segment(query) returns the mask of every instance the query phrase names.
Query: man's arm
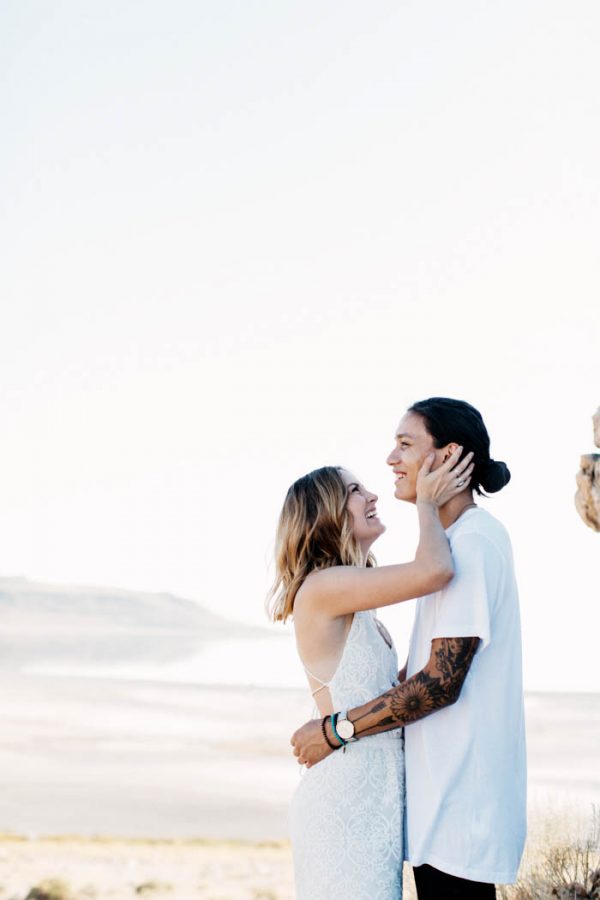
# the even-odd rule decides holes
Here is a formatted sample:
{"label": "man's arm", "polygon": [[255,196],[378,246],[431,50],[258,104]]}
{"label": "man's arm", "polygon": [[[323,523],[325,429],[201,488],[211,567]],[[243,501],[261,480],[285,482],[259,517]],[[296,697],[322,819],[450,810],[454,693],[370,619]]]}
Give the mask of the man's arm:
{"label": "man's arm", "polygon": [[[409,679],[391,689],[376,699],[348,712],[348,719],[355,725],[355,736],[359,738],[409,725],[457,701],[480,641],[479,637],[462,637],[458,638],[439,638],[432,641],[430,658],[425,667]],[[293,736],[291,742],[299,762],[311,766],[325,758],[332,751],[323,738],[320,721],[311,721],[302,726]],[[333,744],[337,744],[328,719],[327,732]]]}
{"label": "man's arm", "polygon": [[453,704],[457,700],[479,643],[479,637],[462,638],[442,638],[433,640],[430,658],[424,669],[378,698],[350,711],[348,717],[355,724],[355,736],[359,737],[401,727],[421,719],[440,709]]}

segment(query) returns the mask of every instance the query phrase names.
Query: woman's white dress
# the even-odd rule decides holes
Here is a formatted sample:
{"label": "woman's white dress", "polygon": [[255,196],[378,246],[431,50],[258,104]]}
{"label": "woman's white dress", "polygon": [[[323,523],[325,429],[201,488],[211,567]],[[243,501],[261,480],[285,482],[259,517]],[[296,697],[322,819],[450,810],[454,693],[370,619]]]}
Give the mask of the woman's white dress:
{"label": "woman's white dress", "polygon": [[[349,900],[402,900],[404,792],[403,731],[396,730],[362,738],[329,755],[324,761],[304,771],[291,803],[290,820],[297,900],[330,900],[339,896]],[[398,662],[395,648],[389,646],[379,628],[374,612],[369,610],[355,613],[340,662],[334,676],[327,684],[335,711],[348,710],[376,697],[397,684]]]}

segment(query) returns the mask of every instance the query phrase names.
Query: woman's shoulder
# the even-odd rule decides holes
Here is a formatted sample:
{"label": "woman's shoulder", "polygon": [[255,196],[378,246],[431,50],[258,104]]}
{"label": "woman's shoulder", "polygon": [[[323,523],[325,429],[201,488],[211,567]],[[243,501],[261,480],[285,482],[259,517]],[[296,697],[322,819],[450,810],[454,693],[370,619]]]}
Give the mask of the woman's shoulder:
{"label": "woman's shoulder", "polygon": [[308,574],[298,591],[298,596],[302,592],[306,595],[310,596],[326,592],[332,587],[337,585],[341,580],[352,578],[354,573],[357,571],[357,567],[348,565],[336,565],[313,571]]}
{"label": "woman's shoulder", "polygon": [[327,600],[331,593],[338,591],[344,579],[351,578],[356,566],[332,566],[309,573],[298,590],[294,602],[294,616],[301,612],[308,611],[311,615],[319,613],[328,618]]}

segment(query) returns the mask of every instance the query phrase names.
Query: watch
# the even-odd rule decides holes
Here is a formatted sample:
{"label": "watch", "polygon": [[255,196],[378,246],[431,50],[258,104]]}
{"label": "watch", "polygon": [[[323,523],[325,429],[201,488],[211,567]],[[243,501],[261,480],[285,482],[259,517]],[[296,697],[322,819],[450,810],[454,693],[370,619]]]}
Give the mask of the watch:
{"label": "watch", "polygon": [[347,709],[346,711],[340,712],[336,721],[336,729],[340,737],[347,742],[354,742],[358,740],[355,736],[355,726],[347,717]]}

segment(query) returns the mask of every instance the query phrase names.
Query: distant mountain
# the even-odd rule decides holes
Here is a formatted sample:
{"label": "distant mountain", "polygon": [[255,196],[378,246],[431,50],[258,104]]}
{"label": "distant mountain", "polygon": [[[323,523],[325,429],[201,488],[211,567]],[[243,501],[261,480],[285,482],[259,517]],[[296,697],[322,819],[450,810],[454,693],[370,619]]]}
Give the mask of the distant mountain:
{"label": "distant mountain", "polygon": [[219,641],[274,636],[270,630],[232,622],[208,611],[195,602],[164,593],[157,594],[109,588],[55,585],[31,581],[25,578],[0,578],[0,668],[17,669],[49,665],[85,666],[144,665],[173,661],[197,654],[209,645]]}
{"label": "distant mountain", "polygon": [[209,639],[225,636],[255,636],[264,630],[228,620],[208,611],[195,602],[164,593],[149,593],[111,588],[50,584],[32,581],[25,578],[0,578],[0,626],[46,627],[129,629],[158,629],[170,631],[194,630]]}

